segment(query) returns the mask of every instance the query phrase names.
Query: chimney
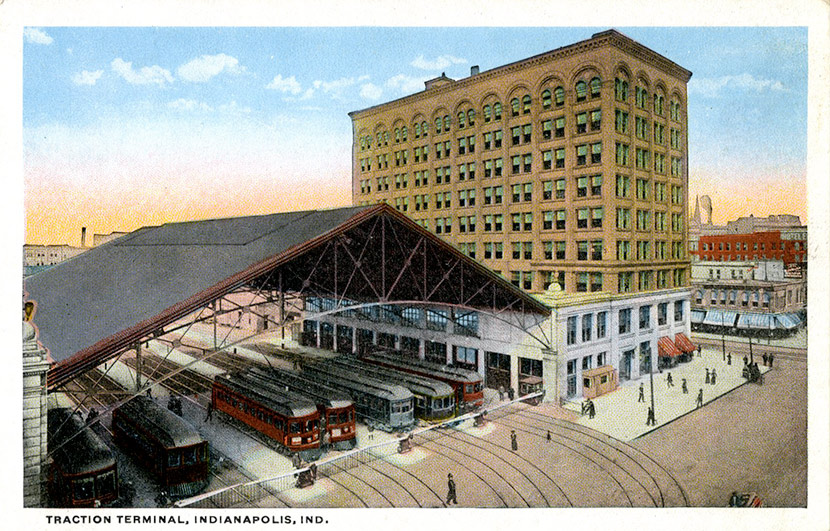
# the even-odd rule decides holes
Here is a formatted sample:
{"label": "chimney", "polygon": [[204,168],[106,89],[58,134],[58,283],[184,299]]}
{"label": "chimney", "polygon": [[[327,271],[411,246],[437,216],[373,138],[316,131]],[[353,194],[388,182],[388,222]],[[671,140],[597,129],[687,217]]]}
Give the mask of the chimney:
{"label": "chimney", "polygon": [[471,66],[470,73],[470,75],[471,77],[479,74],[479,65],[473,65],[475,66]]}
{"label": "chimney", "polygon": [[86,247],[86,227],[82,227],[81,234],[81,247],[84,248]]}

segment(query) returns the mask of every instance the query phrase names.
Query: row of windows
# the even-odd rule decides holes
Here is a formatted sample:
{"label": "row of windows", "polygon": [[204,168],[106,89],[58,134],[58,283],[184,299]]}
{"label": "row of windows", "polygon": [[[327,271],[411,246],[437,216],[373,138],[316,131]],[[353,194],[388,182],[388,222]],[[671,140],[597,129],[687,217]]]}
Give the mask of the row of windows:
{"label": "row of windows", "polygon": [[[732,250],[732,244],[729,242],[707,243],[702,241],[700,250],[705,251],[723,250],[730,251]],[[785,242],[781,241],[781,242],[769,242],[769,250],[785,250]],[[763,250],[767,250],[767,242],[752,242],[752,251]],[[746,251],[750,249],[747,242],[736,242],[734,246],[734,250],[738,251],[742,250]],[[794,242],[794,250],[800,250],[800,242]]]}
{"label": "row of windows", "polygon": [[[682,242],[654,241],[635,241],[636,256],[631,254],[631,241],[625,240],[616,240],[616,259],[621,261],[640,260],[652,260],[683,259],[685,247]],[[580,261],[597,260],[603,260],[604,254],[604,240],[576,240],[576,259]],[[565,240],[543,240],[541,244],[541,257],[545,260],[568,260],[567,246]],[[512,259],[532,260],[534,256],[534,242],[512,242]],[[484,242],[484,259],[503,259],[503,244],[499,242]],[[459,217],[459,232],[474,232],[476,224],[475,216]],[[476,242],[465,242],[459,244],[459,249],[465,254],[476,259]],[[442,230],[446,233],[446,218],[440,218],[442,222]],[[668,254],[669,243],[673,253]],[[654,252],[650,252],[653,246]]]}
{"label": "row of windows", "polygon": [[[650,108],[656,116],[665,116],[665,96],[660,92],[649,94],[647,88],[638,84],[634,92],[634,103],[636,108],[645,110]],[[574,87],[574,103],[579,103],[599,98],[601,94],[602,83],[600,77],[594,77],[589,80],[579,80]],[[564,107],[566,92],[562,85],[552,88],[545,88],[541,93],[538,102],[544,111]],[[533,101],[529,94],[510,98],[508,109],[511,117],[526,115],[531,113]],[[361,136],[358,142],[361,150],[371,149],[374,141],[376,146],[387,146],[390,141],[389,131],[380,131],[373,135],[369,134]],[[502,103],[497,101],[482,106],[483,123],[490,123],[502,119],[503,112]],[[476,126],[476,111],[470,108],[459,111],[455,116],[455,125],[457,129]],[[433,117],[432,124],[434,134],[449,132],[453,121],[449,113]],[[614,90],[617,101],[629,102],[629,83],[627,79],[616,77]],[[670,120],[681,121],[681,103],[675,95],[669,103],[668,108]],[[425,137],[429,132],[430,123],[422,120],[412,124],[415,139]],[[407,125],[394,128],[392,139],[397,143],[408,141],[409,131]]]}
{"label": "row of windows", "polygon": [[[607,338],[608,312],[601,312],[584,314],[580,316],[568,316],[566,327],[566,340],[568,345],[573,345],[580,341],[584,343]],[[618,309],[618,334],[627,334],[633,331],[632,308]],[[638,320],[636,324],[640,330],[650,329],[652,325],[652,305],[643,305],[638,308]],[[669,302],[657,303],[657,313],[656,318],[657,326],[667,325],[669,321]],[[682,322],[684,318],[684,301],[674,301],[674,322]],[[586,367],[583,362],[583,370],[591,366]]]}
{"label": "row of windows", "polygon": [[[622,166],[629,166],[633,160],[635,169],[646,171],[652,170],[660,174],[665,174],[667,170],[667,159],[670,164],[670,175],[674,177],[682,177],[682,158],[669,156],[663,153],[635,146],[633,159],[629,144],[617,142],[615,146],[615,164]],[[602,163],[603,142],[574,145],[574,163],[576,167]],[[562,169],[566,167],[566,148],[553,148],[541,151],[543,170]],[[532,153],[510,155],[511,170],[513,174],[532,172]],[[485,177],[501,175],[502,158],[485,161]],[[394,168],[408,165],[408,150],[394,152]],[[377,155],[377,170],[389,168],[389,155]],[[422,148],[415,148],[415,162],[423,162],[427,161],[426,146]],[[359,161],[361,172],[372,171],[372,158],[361,158]],[[459,149],[474,152],[474,137],[469,137]],[[449,145],[439,151],[436,144],[437,160],[449,157]],[[460,172],[469,168],[474,174],[475,162],[469,162],[458,166]],[[491,170],[494,166],[500,170],[494,174]]]}
{"label": "row of windows", "polygon": [[[533,212],[513,213],[485,214],[481,216],[484,221],[484,232],[502,232],[506,215],[512,222],[511,231],[533,231]],[[636,230],[642,232],[668,232],[666,224],[666,212],[637,209],[636,214]],[[576,229],[603,229],[604,207],[587,207],[575,209]],[[558,210],[542,211],[542,230],[553,230],[560,231],[567,230],[567,210]],[[620,231],[631,231],[631,209],[619,207],[616,211],[616,228]],[[682,214],[671,213],[671,232],[680,234],[683,230],[683,219]],[[452,205],[448,193],[436,194],[436,202],[435,209],[451,209]],[[452,217],[435,218],[436,228],[441,227],[441,232],[448,233],[452,230]],[[415,211],[428,209],[429,197],[426,195],[414,196]],[[681,258],[686,253],[682,242],[672,242],[671,254],[673,258]],[[475,232],[476,215],[460,216],[459,219],[468,220],[468,229],[461,229],[461,232]],[[395,198],[395,207],[401,211],[409,211],[409,197]],[[655,249],[655,257],[664,257],[666,250],[661,247]],[[428,220],[418,220],[419,224],[429,230]],[[501,200],[502,196],[485,196],[485,203],[488,198]],[[641,254],[651,254],[646,250]]]}

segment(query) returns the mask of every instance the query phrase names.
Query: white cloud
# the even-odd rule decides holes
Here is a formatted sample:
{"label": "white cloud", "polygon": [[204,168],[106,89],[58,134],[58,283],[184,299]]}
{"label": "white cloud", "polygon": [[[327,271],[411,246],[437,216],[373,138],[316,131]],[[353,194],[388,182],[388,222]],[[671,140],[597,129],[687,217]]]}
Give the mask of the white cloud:
{"label": "white cloud", "polygon": [[75,74],[72,78],[73,83],[77,85],[95,85],[97,81],[103,74],[103,70],[91,71],[87,71],[85,70]]}
{"label": "white cloud", "polygon": [[199,102],[195,100],[181,98],[168,103],[169,108],[180,111],[197,111],[209,112],[214,111],[212,107],[203,102]]}
{"label": "white cloud", "polygon": [[281,74],[278,74],[266,87],[267,89],[276,90],[285,93],[296,95],[301,94],[302,89],[299,83],[293,75],[288,78],[283,78]]}
{"label": "white cloud", "polygon": [[227,104],[220,105],[217,109],[221,112],[236,114],[250,114],[253,110],[249,107],[245,107],[239,106],[235,100]]}
{"label": "white cloud", "polygon": [[23,34],[25,41],[31,43],[49,45],[53,42],[53,38],[41,30],[34,28],[26,28],[23,30]]}
{"label": "white cloud", "polygon": [[176,70],[179,77],[187,81],[194,82],[205,82],[219,74],[225,72],[232,74],[240,74],[245,71],[245,67],[240,65],[236,58],[222,53],[215,55],[203,55],[182,65]]}
{"label": "white cloud", "polygon": [[459,58],[449,55],[443,55],[439,56],[433,60],[427,60],[424,55],[420,55],[410,63],[411,66],[420,69],[433,71],[443,69],[454,64],[460,64],[467,63],[467,59]]}
{"label": "white cloud", "polygon": [[427,78],[420,78],[408,76],[401,74],[399,74],[387,80],[386,85],[389,88],[398,91],[398,92],[408,94],[418,92],[424,90],[424,83]]}
{"label": "white cloud", "polygon": [[172,83],[174,78],[169,71],[157,65],[143,67],[138,71],[134,70],[131,62],[127,62],[120,58],[116,58],[111,63],[112,70],[131,84],[157,84],[162,86],[166,83]]}
{"label": "white cloud", "polygon": [[751,90],[757,92],[769,91],[786,92],[787,90],[781,82],[777,80],[756,78],[747,72],[736,76],[729,75],[716,78],[704,78],[692,79],[689,83],[687,91],[707,97],[716,97],[720,95],[722,91],[735,89],[742,90]]}
{"label": "white cloud", "polygon": [[371,83],[367,83],[361,86],[360,92],[360,96],[366,99],[373,100],[378,100],[382,96],[383,92],[381,88]]}

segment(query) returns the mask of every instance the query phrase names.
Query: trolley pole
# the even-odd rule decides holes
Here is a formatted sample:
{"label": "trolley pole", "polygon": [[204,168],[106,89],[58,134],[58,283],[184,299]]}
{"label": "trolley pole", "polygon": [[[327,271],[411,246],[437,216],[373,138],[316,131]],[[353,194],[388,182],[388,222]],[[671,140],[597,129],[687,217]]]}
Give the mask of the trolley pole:
{"label": "trolley pole", "polygon": [[656,420],[655,400],[654,397],[653,376],[654,370],[651,354],[649,359],[650,365],[650,384],[651,406],[652,412],[653,412]]}
{"label": "trolley pole", "polygon": [[217,308],[216,301],[212,301],[213,317],[213,328],[214,350],[218,349],[217,330],[217,314],[216,312]]}
{"label": "trolley pole", "polygon": [[723,318],[723,313],[722,316],[722,360],[726,362],[725,341],[725,324]]}
{"label": "trolley pole", "polygon": [[141,376],[142,368],[141,347],[141,343],[142,342],[138,341],[135,346],[136,354],[136,374],[135,378],[136,384],[136,392],[139,392],[141,389]]}

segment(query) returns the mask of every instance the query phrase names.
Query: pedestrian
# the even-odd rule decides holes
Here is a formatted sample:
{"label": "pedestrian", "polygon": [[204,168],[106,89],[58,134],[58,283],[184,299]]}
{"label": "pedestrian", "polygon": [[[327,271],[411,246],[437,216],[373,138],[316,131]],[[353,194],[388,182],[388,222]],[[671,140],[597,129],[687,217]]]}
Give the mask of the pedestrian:
{"label": "pedestrian", "polygon": [[749,363],[749,361],[746,355],[743,358],[744,366],[747,366]]}
{"label": "pedestrian", "polygon": [[551,434],[550,430],[547,430],[547,434],[546,438],[548,442],[551,442]]}
{"label": "pedestrian", "polygon": [[688,391],[687,382],[686,378],[683,378],[682,381],[682,390],[683,394],[688,394]]}
{"label": "pedestrian", "polygon": [[499,400],[502,401],[504,400],[505,391],[503,386],[501,384],[498,389],[499,395]]}
{"label": "pedestrian", "polygon": [[587,411],[587,401],[583,401],[581,404],[581,415],[585,415]]}
{"label": "pedestrian", "polygon": [[768,359],[768,364],[771,369],[773,366],[773,361],[774,357],[773,354],[769,354]]}
{"label": "pedestrian", "polygon": [[213,407],[212,401],[209,401],[207,407],[207,413],[204,422],[208,422],[212,419]]}
{"label": "pedestrian", "polygon": [[766,353],[765,352],[762,356],[763,364],[764,366],[768,366],[767,365],[768,358]]}
{"label": "pedestrian", "polygon": [[715,368],[712,369],[711,380],[711,384],[714,385],[716,384],[716,372]]}
{"label": "pedestrian", "polygon": [[511,446],[513,451],[517,451],[518,449],[517,436],[515,432],[515,430],[511,430]]}
{"label": "pedestrian", "polygon": [[312,463],[309,467],[309,470],[311,477],[312,480],[316,481],[317,477],[317,468],[316,464]]}
{"label": "pedestrian", "polygon": [[642,382],[639,387],[639,390],[638,403],[641,402],[645,402],[644,393],[644,387]]}
{"label": "pedestrian", "polygon": [[727,356],[727,364],[730,365],[731,365],[731,361],[732,359],[731,353],[728,353]]}
{"label": "pedestrian", "polygon": [[515,396],[515,392],[513,388],[511,387],[507,390],[509,400],[511,401],[513,400]]}
{"label": "pedestrian", "polygon": [[587,402],[588,402],[587,407],[588,411],[589,419],[593,419],[595,415],[595,406],[592,400],[589,398]]}
{"label": "pedestrian", "polygon": [[706,371],[705,380],[705,384],[710,384],[710,372],[709,368],[706,368],[705,371]]}
{"label": "pedestrian", "polygon": [[668,372],[667,375],[667,385],[668,387],[672,387],[674,386],[672,376],[670,372]]}
{"label": "pedestrian", "polygon": [[97,418],[98,414],[97,410],[94,407],[89,409],[86,420],[86,424],[90,424]]}
{"label": "pedestrian", "polygon": [[701,388],[698,393],[697,398],[696,407],[698,408],[702,407],[703,403],[703,389]]}
{"label": "pedestrian", "polygon": [[649,407],[648,410],[647,415],[647,419],[646,424],[647,426],[651,425],[652,426],[656,424],[656,421],[654,411],[652,407]]}
{"label": "pedestrian", "polygon": [[448,473],[448,492],[446,501],[446,505],[449,505],[452,501],[456,506],[458,503],[456,497],[456,486],[451,473]]}
{"label": "pedestrian", "polygon": [[150,398],[152,398],[152,388],[147,388],[146,392],[146,396]]}
{"label": "pedestrian", "polygon": [[699,358],[700,357],[702,357],[702,345],[699,345],[697,349]]}
{"label": "pedestrian", "polygon": [[374,426],[370,424],[367,429],[368,431],[369,439],[372,440],[373,440],[373,436]]}

